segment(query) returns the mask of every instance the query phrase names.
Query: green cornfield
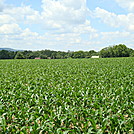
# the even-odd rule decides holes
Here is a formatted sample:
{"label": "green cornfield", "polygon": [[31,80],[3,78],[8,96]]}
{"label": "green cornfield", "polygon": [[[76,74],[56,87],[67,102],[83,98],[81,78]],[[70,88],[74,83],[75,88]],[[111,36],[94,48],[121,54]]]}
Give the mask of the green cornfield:
{"label": "green cornfield", "polygon": [[43,60],[0,60],[0,134],[93,134],[91,133],[100,134],[134,134],[134,58],[101,58],[99,59],[65,59],[53,60],[49,59]]}

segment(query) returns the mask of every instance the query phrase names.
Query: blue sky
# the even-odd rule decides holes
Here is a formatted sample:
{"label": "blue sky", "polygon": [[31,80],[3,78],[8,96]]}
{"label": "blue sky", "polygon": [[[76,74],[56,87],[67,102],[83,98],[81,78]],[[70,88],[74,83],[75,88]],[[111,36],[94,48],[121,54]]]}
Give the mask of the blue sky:
{"label": "blue sky", "polygon": [[86,51],[95,49],[94,50],[98,51],[105,47],[113,45],[124,44],[129,47],[134,49],[134,0],[117,0],[0,0],[0,47],[7,47],[17,49],[37,50],[41,50],[45,49],[66,51],[70,50],[73,51],[82,50]]}

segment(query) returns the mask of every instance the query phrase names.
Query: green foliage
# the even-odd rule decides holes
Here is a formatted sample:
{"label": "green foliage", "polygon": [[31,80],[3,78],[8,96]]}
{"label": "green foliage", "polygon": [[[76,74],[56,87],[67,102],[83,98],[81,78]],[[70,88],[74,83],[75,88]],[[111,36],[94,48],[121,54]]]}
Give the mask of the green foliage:
{"label": "green foliage", "polygon": [[60,59],[75,58],[73,59],[82,58],[91,58],[91,56],[98,56],[98,55],[103,58],[110,57],[133,57],[134,50],[126,47],[125,45],[121,44],[117,45],[116,46],[103,48],[100,52],[97,52],[93,50],[87,51],[72,51],[68,50],[68,52],[58,51],[49,50],[33,51],[26,51],[28,50],[15,52],[11,51],[8,51],[4,50],[0,51],[0,59],[14,59],[15,56],[15,59],[35,59],[36,57],[40,57],[42,59],[48,59],[46,58],[55,59]]}
{"label": "green foliage", "polygon": [[75,51],[77,52],[73,52],[73,58],[85,58],[85,54],[84,51]]}
{"label": "green foliage", "polygon": [[15,59],[25,59],[25,55],[24,57],[23,52],[18,51],[15,57]]}
{"label": "green foliage", "polygon": [[42,59],[47,59],[47,55],[42,55],[42,53],[39,57]]}
{"label": "green foliage", "polygon": [[134,52],[132,53],[131,53],[130,57],[134,57]]}
{"label": "green foliage", "polygon": [[134,57],[134,50],[133,49],[129,49],[130,57]]}
{"label": "green foliage", "polygon": [[107,134],[133,134],[134,109],[133,104],[134,96],[134,83],[133,79],[134,69],[134,58],[112,58],[110,59],[78,59],[50,60],[1,60],[0,63],[0,124],[0,130],[1,134],[16,134],[14,133],[23,134],[39,134],[37,133],[48,134],[88,134],[93,133],[100,134],[104,133]]}
{"label": "green foliage", "polygon": [[16,53],[12,51],[2,50],[0,52],[0,59],[13,59]]}
{"label": "green foliage", "polygon": [[130,49],[128,48],[124,45],[122,44],[118,44],[120,45],[116,45],[112,47],[107,47],[103,49],[100,51],[100,55],[102,58],[111,57],[129,57],[131,53]]}
{"label": "green foliage", "polygon": [[113,49],[114,57],[129,57],[129,53],[128,49],[125,45],[121,44],[114,46]]}

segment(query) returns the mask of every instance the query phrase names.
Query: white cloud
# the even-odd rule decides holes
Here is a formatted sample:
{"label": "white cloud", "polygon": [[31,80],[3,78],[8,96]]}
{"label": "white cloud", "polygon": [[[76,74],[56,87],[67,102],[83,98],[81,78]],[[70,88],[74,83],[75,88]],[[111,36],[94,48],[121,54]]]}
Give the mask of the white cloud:
{"label": "white cloud", "polygon": [[4,0],[0,0],[0,13],[4,8],[5,7]]}
{"label": "white cloud", "polygon": [[73,51],[80,50],[89,50],[93,49],[96,50],[100,50],[100,49],[108,46],[109,45],[119,44],[120,43],[125,44],[131,47],[133,47],[134,35],[129,32],[122,32],[118,31],[114,32],[105,32],[95,33],[90,34],[88,39],[86,40],[82,37],[81,37],[79,33],[69,33],[57,34],[47,33],[43,35],[39,35],[38,33],[30,31],[30,29],[26,29],[22,30],[21,28],[21,31],[17,34],[12,34],[12,36],[9,34],[0,35],[2,39],[0,43],[0,47],[1,46],[5,47],[3,44],[6,44],[6,47],[8,46],[8,47],[12,46],[14,48],[19,49],[38,50],[36,49],[42,50],[42,49],[61,50],[65,50],[63,51],[71,50],[75,50]]}
{"label": "white cloud", "polygon": [[[29,6],[25,6],[17,7],[7,8],[3,11],[3,15],[0,19],[2,20],[1,23],[5,24],[13,21],[13,22],[17,23],[30,24],[28,25],[36,24],[41,25],[39,26],[45,30],[54,30],[54,32],[62,32],[60,33],[67,32],[72,32],[77,31],[83,32],[85,29],[85,33],[87,31],[91,32],[95,30],[90,26],[90,22],[88,19],[89,24],[87,24],[87,20],[86,18],[89,11],[87,7],[86,6],[86,0],[42,0],[42,5],[43,11],[40,13]],[[74,29],[80,29],[78,30],[72,30]],[[79,30],[81,29],[82,31]]]}
{"label": "white cloud", "polygon": [[115,0],[120,6],[128,10],[129,11],[134,12],[134,0],[126,0],[128,1],[124,0]]}
{"label": "white cloud", "polygon": [[21,29],[18,24],[17,24],[13,23],[15,24],[5,24],[1,26],[0,27],[0,34],[18,34],[21,30]]}
{"label": "white cloud", "polygon": [[[39,13],[39,12],[33,9],[29,6],[22,6],[20,7],[15,7],[7,8],[3,10],[3,14],[11,16],[13,18],[19,23],[21,22],[26,23],[27,17],[28,16],[33,16],[33,15],[37,16]],[[33,21],[32,19],[31,21]]]}
{"label": "white cloud", "polygon": [[64,0],[59,0],[65,7],[72,8],[76,10],[78,10],[82,7],[84,7],[85,9],[86,1],[87,0],[66,0],[62,1]]}
{"label": "white cloud", "polygon": [[132,31],[133,33],[134,29],[134,13],[129,13],[126,15],[118,15],[114,13],[112,13],[98,7],[94,10],[94,13],[93,13],[95,17],[99,18],[103,21],[102,22],[106,23],[106,24],[111,26],[112,27],[118,27],[116,28],[120,27],[123,27],[124,30],[124,27],[126,31]]}
{"label": "white cloud", "polygon": [[122,40],[122,39],[130,37],[131,38],[132,37],[130,32],[124,32],[116,31],[114,32],[101,32],[100,34],[102,35],[102,39],[104,40],[108,39],[106,40],[109,40],[109,42],[112,42],[112,40],[120,40],[118,39]]}
{"label": "white cloud", "polygon": [[16,22],[16,20],[12,17],[9,15],[4,14],[0,15],[0,24],[7,24]]}
{"label": "white cloud", "polygon": [[42,7],[44,10],[44,17],[49,17],[47,18],[55,19],[61,21],[65,21],[70,22],[71,20],[71,24],[73,22],[77,24],[77,23],[81,23],[81,22],[85,21],[85,14],[87,11],[88,10],[86,6],[86,0],[42,0],[43,4]]}
{"label": "white cloud", "polygon": [[[22,44],[26,44],[25,45],[25,50],[31,48],[31,43],[32,45],[33,43],[32,48],[33,50],[35,45],[36,48],[40,48],[44,49],[47,48],[51,49],[51,47],[55,49],[61,45],[61,49],[66,50],[69,45],[70,48],[80,46],[83,44],[86,44],[84,40],[81,36],[81,34],[86,34],[91,38],[95,38],[96,31],[95,29],[91,27],[90,21],[86,19],[88,11],[88,9],[86,6],[86,0],[42,0],[43,6],[42,4],[43,11],[39,13],[39,12],[33,9],[29,6],[13,7],[4,9],[1,15],[0,16],[0,24],[1,22],[0,31],[1,35],[0,35],[3,40],[3,43],[1,40],[0,46],[3,44],[17,46],[17,48],[22,47],[24,47]],[[24,25],[27,24],[28,25],[36,24],[41,28],[44,30],[44,34],[40,35],[40,34],[36,32],[32,32],[29,28],[27,28],[23,30],[19,25],[20,23]]]}
{"label": "white cloud", "polygon": [[38,23],[42,25],[43,25],[44,28],[51,29],[55,29],[59,28],[63,30],[66,26],[67,25],[73,26],[85,23],[86,19],[86,16],[88,12],[88,8],[86,6],[86,0],[42,0],[42,6],[43,10],[39,15],[39,13],[34,11],[31,15],[27,15],[26,18],[27,22],[32,23]]}
{"label": "white cloud", "polygon": [[[88,8],[86,6],[86,0],[55,0],[42,0],[43,4],[42,7],[44,10],[41,14],[41,16],[44,21],[44,23],[49,22],[50,26],[57,28],[65,28],[65,27],[70,25],[72,26],[81,24],[85,23],[86,19],[86,15],[88,11]],[[53,24],[55,25],[52,25]]]}
{"label": "white cloud", "polygon": [[[126,15],[119,15],[112,13],[100,8],[97,8],[94,10],[92,15],[97,18],[99,18],[106,24],[112,27],[116,27],[118,28],[120,27],[124,30],[113,32],[99,32],[91,26],[91,21],[86,17],[93,11],[89,11],[86,5],[86,0],[42,0],[42,9],[44,10],[40,11],[35,10],[29,6],[25,6],[5,8],[0,8],[2,12],[0,12],[0,39],[1,37],[0,47],[10,47],[20,49],[43,49],[66,50],[88,50],[93,49],[98,50],[104,47],[105,43],[107,47],[110,43],[115,44],[121,43],[130,44],[134,43],[134,34],[131,33],[134,31],[134,13],[129,13]],[[0,1],[0,5],[4,7],[5,3],[1,0]],[[32,31],[36,31],[36,29],[40,32],[38,33]],[[33,30],[33,26],[38,26]],[[20,27],[23,26],[23,28]],[[31,29],[29,27],[30,25]]]}
{"label": "white cloud", "polygon": [[77,33],[81,33],[79,34],[84,33],[88,33],[86,34],[90,33],[94,33],[98,31],[96,30],[95,29],[91,27],[90,22],[91,21],[86,20],[85,23],[80,25],[73,28],[72,27],[73,31],[73,32]]}
{"label": "white cloud", "polygon": [[87,33],[96,32],[96,30],[95,29],[91,27],[90,22],[91,21],[87,20],[87,15],[89,14],[89,10],[86,5],[86,0],[42,0],[42,5],[43,11],[39,14],[35,14],[27,16],[27,21],[30,23],[37,23],[41,25],[44,30],[52,31],[55,33],[63,33],[63,32],[67,33],[78,32],[79,34],[83,33]]}
{"label": "white cloud", "polygon": [[31,32],[29,28],[25,28],[27,29],[24,29],[22,33],[19,35],[22,37],[33,37],[31,36],[36,37],[38,36],[38,33],[34,32]]}
{"label": "white cloud", "polygon": [[[101,44],[103,44],[102,48],[101,49],[105,47],[107,47],[110,45],[114,45],[123,44],[127,45],[127,47],[133,48],[134,46],[133,41],[134,43],[134,34],[130,32],[124,31],[125,32],[118,31],[114,31],[116,32],[100,32],[99,34],[100,38],[99,36],[99,42],[100,40]],[[105,46],[104,45],[105,43]]]}

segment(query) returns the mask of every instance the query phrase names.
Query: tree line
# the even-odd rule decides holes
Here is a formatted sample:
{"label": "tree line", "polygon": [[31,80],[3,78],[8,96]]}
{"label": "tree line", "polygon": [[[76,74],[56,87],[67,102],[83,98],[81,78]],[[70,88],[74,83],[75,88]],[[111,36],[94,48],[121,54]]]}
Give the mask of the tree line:
{"label": "tree line", "polygon": [[34,59],[38,57],[38,58],[43,59],[58,59],[75,58],[91,58],[93,56],[99,56],[103,58],[118,57],[134,57],[134,50],[130,48],[128,48],[123,44],[118,44],[120,45],[111,46],[104,48],[98,52],[94,51],[95,50],[85,51],[70,51],[66,52],[60,51],[47,50],[35,51],[26,51],[28,50],[22,51],[15,51],[1,50],[0,53],[0,59]]}

